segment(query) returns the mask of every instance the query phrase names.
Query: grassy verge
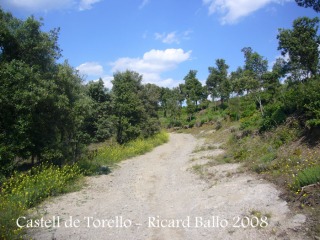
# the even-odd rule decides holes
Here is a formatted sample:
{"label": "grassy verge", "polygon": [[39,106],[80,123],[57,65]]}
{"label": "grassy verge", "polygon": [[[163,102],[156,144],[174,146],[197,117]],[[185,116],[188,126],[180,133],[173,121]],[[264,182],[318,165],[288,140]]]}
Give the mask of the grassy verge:
{"label": "grassy verge", "polygon": [[111,167],[115,164],[123,160],[136,156],[141,155],[152,150],[153,148],[166,142],[169,140],[169,134],[163,131],[155,135],[146,139],[140,138],[123,145],[120,145],[116,143],[112,143],[104,146],[103,145],[98,148],[95,155],[90,158],[83,159],[80,163],[81,168],[86,170],[86,175],[91,175],[105,173],[109,172],[109,167]]}
{"label": "grassy verge", "polygon": [[[198,128],[189,129],[183,131],[193,133],[195,136],[204,137],[207,146],[213,146],[217,143],[223,143],[221,147],[226,151],[216,159],[216,163],[242,163],[244,168],[256,173],[279,186],[282,191],[282,196],[295,211],[302,212],[308,216],[308,227],[310,236],[320,236],[320,226],[317,219],[320,219],[320,211],[319,207],[320,197],[320,160],[320,147],[319,142],[315,144],[310,144],[308,137],[295,119],[290,119],[285,123],[267,132],[259,133],[257,128],[243,128],[241,122],[233,122],[223,119],[221,128],[217,128],[215,123]],[[198,166],[194,167],[198,170]]]}
{"label": "grassy verge", "polygon": [[147,139],[138,139],[127,144],[123,145],[114,144],[107,147],[100,147],[95,156],[89,161],[87,158],[74,165],[66,165],[60,168],[56,166],[48,165],[44,164],[33,168],[26,172],[17,172],[4,182],[0,189],[0,239],[16,239],[21,238],[23,234],[23,230],[17,226],[16,221],[20,216],[25,216],[29,214],[29,210],[36,206],[50,196],[54,196],[68,192],[74,191],[79,189],[79,183],[84,173],[89,175],[96,174],[100,171],[102,165],[110,166],[122,160],[139,155],[143,154],[151,150],[155,147],[168,141],[169,135],[165,132],[161,132]]}
{"label": "grassy verge", "polygon": [[23,230],[17,226],[16,221],[18,217],[28,215],[28,209],[34,207],[48,197],[75,190],[76,186],[75,181],[80,179],[82,175],[78,166],[76,165],[67,165],[61,168],[50,165],[40,165],[24,173],[16,173],[4,182],[1,188],[0,197],[0,239],[16,239],[21,237]]}
{"label": "grassy verge", "polygon": [[308,234],[311,236],[320,236],[320,227],[319,223],[316,219],[320,219],[320,211],[319,207],[320,197],[320,187],[318,184],[320,181],[320,151],[319,144],[309,144],[308,140],[308,136],[304,135],[303,131],[295,121],[289,121],[268,132],[261,134],[248,134],[247,136],[238,132],[232,133],[230,139],[226,145],[227,152],[224,157],[226,161],[242,162],[246,168],[259,174],[280,187],[283,191],[282,195],[292,208],[307,215],[308,217]]}
{"label": "grassy verge", "polygon": [[97,162],[108,165],[116,163],[122,160],[143,154],[150,151],[155,147],[164,143],[168,141],[168,134],[164,132],[161,132],[147,139],[137,139],[128,143],[123,145],[115,144],[106,148],[103,148],[99,150],[98,154],[95,159]]}

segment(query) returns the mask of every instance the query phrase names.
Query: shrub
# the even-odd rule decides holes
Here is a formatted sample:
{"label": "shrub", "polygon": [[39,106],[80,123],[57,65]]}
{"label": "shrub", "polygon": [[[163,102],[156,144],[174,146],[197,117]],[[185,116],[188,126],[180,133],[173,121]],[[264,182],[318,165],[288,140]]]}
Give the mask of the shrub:
{"label": "shrub", "polygon": [[181,127],[182,126],[182,122],[180,121],[181,120],[171,119],[167,126],[168,128],[177,127]]}
{"label": "shrub", "polygon": [[261,120],[261,114],[259,112],[255,112],[253,115],[240,119],[240,128],[241,130],[250,129],[256,129],[259,124]]}
{"label": "shrub", "polygon": [[284,107],[280,103],[276,103],[276,104],[267,105],[265,108],[264,116],[263,116],[260,128],[262,131],[270,129],[273,127],[277,126],[285,121],[287,116],[286,115],[284,111]]}
{"label": "shrub", "polygon": [[293,187],[296,191],[297,190],[302,187],[319,182],[320,182],[320,167],[318,164],[317,166],[313,166],[305,169],[297,173]]}
{"label": "shrub", "polygon": [[273,136],[272,137],[272,142],[274,147],[277,148],[283,145],[292,141],[293,141],[299,137],[300,133],[299,134],[299,129],[294,128],[283,125],[284,126],[279,126],[274,132]]}
{"label": "shrub", "polygon": [[320,87],[319,80],[320,82],[319,76],[314,79],[310,79],[306,82],[297,83],[290,87],[285,93],[285,104],[286,110],[292,113],[296,113],[299,115],[304,116],[305,123],[307,127],[311,128],[313,127],[320,126],[320,110],[319,112],[320,106]]}

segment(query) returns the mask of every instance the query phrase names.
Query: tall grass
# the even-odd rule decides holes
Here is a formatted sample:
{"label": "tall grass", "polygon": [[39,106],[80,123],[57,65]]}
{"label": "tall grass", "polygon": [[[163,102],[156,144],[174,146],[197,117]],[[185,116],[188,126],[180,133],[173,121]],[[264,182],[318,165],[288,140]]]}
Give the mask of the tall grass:
{"label": "tall grass", "polygon": [[294,190],[298,190],[303,187],[308,185],[320,182],[320,167],[319,165],[315,165],[307,168],[297,173],[295,183],[294,181],[293,188]]}
{"label": "tall grass", "polygon": [[169,139],[169,134],[163,131],[153,136],[145,139],[140,138],[123,145],[115,144],[107,147],[99,148],[97,156],[93,159],[100,164],[111,165],[125,159],[140,155],[150,151],[155,147],[162,144],[167,142]]}
{"label": "tall grass", "polygon": [[16,239],[21,236],[22,229],[16,225],[16,220],[21,216],[25,216],[28,209],[35,206],[44,200],[45,198],[67,192],[73,189],[74,185],[73,183],[82,176],[79,167],[76,165],[67,165],[61,168],[50,165],[42,165],[35,167],[25,173],[15,173],[1,185],[0,198],[0,239]]}

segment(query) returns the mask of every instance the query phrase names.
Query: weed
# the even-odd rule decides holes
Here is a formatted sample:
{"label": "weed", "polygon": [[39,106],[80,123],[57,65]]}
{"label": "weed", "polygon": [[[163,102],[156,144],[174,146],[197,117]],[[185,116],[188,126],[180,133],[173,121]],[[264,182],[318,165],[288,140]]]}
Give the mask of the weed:
{"label": "weed", "polygon": [[197,164],[195,165],[193,165],[192,168],[194,172],[200,175],[204,174],[203,173],[203,167],[205,166]]}
{"label": "weed", "polygon": [[155,147],[164,143],[168,141],[170,136],[165,132],[161,132],[151,137],[146,139],[140,138],[123,145],[115,144],[105,147],[99,149],[97,155],[94,159],[95,163],[109,166],[119,162],[122,160],[126,159],[143,154],[150,151]]}
{"label": "weed", "polygon": [[60,168],[56,166],[42,164],[42,165],[33,168],[25,173],[15,173],[3,183],[0,195],[0,211],[1,215],[0,222],[0,239],[16,239],[21,235],[22,229],[17,227],[16,222],[17,218],[26,214],[28,209],[35,206],[48,197],[56,195],[70,191],[75,190],[74,185],[75,181],[81,177],[80,168],[76,165],[65,165],[64,167]]}
{"label": "weed", "polygon": [[293,186],[293,190],[297,190],[305,186],[310,185],[315,183],[320,182],[320,166],[318,165],[316,166],[309,167],[297,173],[295,179]]}

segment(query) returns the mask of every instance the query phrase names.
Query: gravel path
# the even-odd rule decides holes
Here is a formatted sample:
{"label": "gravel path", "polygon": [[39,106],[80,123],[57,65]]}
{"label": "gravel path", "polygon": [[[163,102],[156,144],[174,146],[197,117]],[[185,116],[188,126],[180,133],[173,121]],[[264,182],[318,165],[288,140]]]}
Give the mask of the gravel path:
{"label": "gravel path", "polygon": [[272,184],[245,173],[241,173],[238,164],[227,164],[219,165],[206,169],[206,173],[211,176],[209,180],[203,180],[191,170],[193,165],[203,164],[209,161],[216,155],[221,153],[222,149],[196,152],[192,152],[201,142],[190,135],[184,134],[171,134],[169,142],[144,155],[122,162],[119,167],[111,174],[87,178],[87,185],[83,190],[58,197],[41,205],[41,217],[48,221],[48,227],[29,228],[28,236],[34,239],[125,239],[162,239],[166,240],[189,239],[307,239],[301,230],[306,216],[291,214],[286,203],[278,197],[280,193]]}

